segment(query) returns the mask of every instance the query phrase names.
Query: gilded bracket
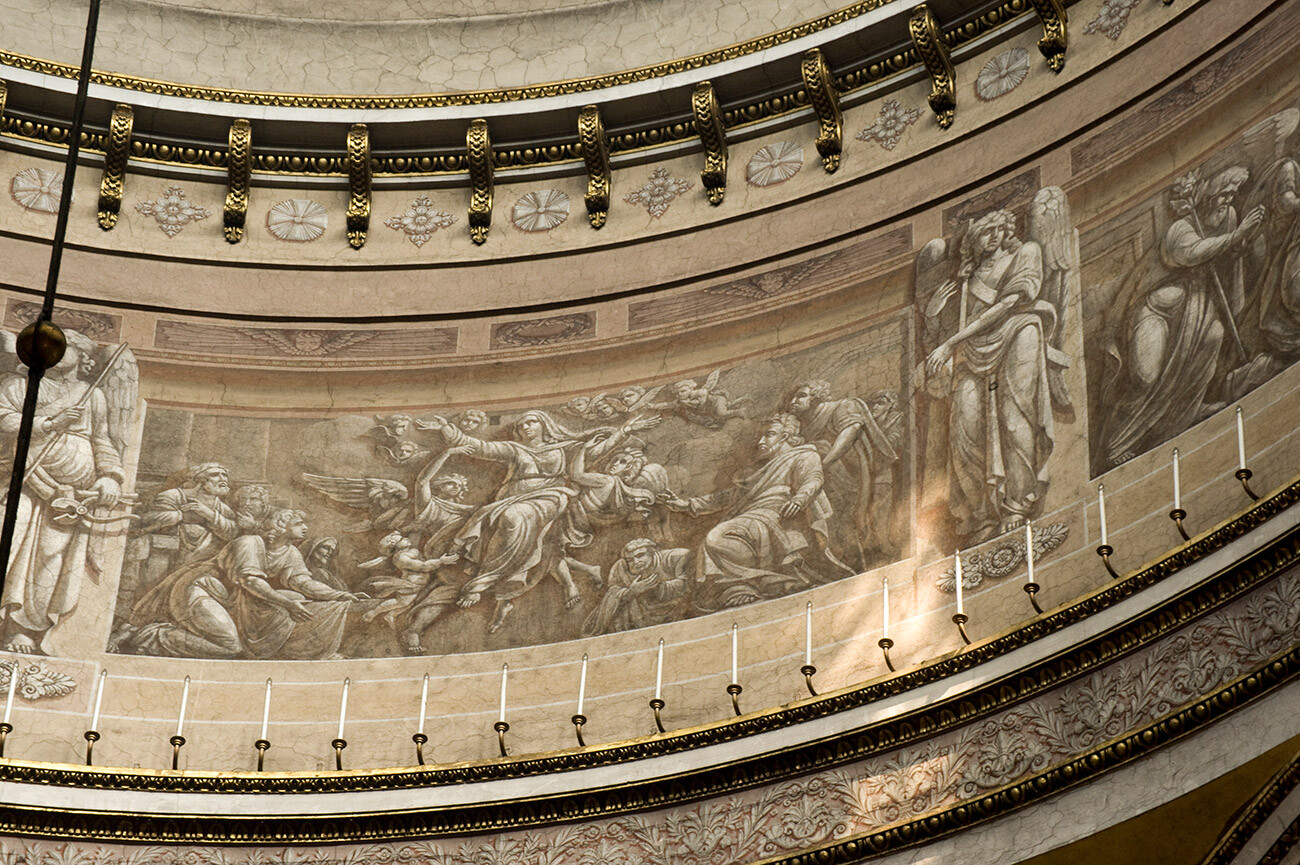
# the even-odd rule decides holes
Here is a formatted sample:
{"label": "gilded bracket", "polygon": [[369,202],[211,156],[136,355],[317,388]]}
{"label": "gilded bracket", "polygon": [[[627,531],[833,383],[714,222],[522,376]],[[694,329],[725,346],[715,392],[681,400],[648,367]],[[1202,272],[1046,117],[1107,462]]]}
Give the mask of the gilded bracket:
{"label": "gilded bracket", "polygon": [[843,141],[843,120],[838,97],[829,66],[820,49],[814,48],[804,54],[801,64],[801,72],[807,97],[819,119],[819,132],[815,144],[826,172],[833,173],[839,167]]}
{"label": "gilded bracket", "polygon": [[349,245],[355,249],[360,249],[365,243],[369,227],[371,211],[371,189],[372,171],[368,128],[363,124],[355,124],[349,130],[347,136],[347,161],[350,197],[346,215],[346,226]]}
{"label": "gilded bracket", "polygon": [[710,203],[716,207],[724,201],[727,173],[727,163],[728,151],[722,113],[712,82],[705,81],[697,84],[692,94],[692,108],[694,116],[694,125],[705,151],[705,164],[700,175]]}
{"label": "gilded bracket", "polygon": [[7,100],[7,83],[0,79],[0,120],[2,120]]}
{"label": "gilded bracket", "polygon": [[1032,5],[1042,24],[1044,33],[1038,42],[1039,50],[1047,60],[1049,68],[1058,73],[1064,68],[1068,43],[1068,14],[1061,0],[1031,0]]}
{"label": "gilded bracket", "polygon": [[933,13],[924,3],[913,9],[909,22],[909,31],[913,45],[919,58],[928,71],[932,84],[928,102],[941,128],[948,129],[952,124],[956,110],[955,71],[938,22]]}
{"label": "gilded bracket", "polygon": [[611,200],[612,188],[608,143],[599,109],[594,105],[587,105],[579,113],[578,124],[579,148],[585,163],[587,174],[587,190],[584,199],[590,223],[593,229],[600,229],[606,222]]}
{"label": "gilded bracket", "polygon": [[133,125],[133,110],[129,105],[117,104],[111,114],[105,152],[105,159],[98,203],[98,222],[103,231],[111,230],[116,224],[120,212],[124,188],[125,171],[130,154]]}
{"label": "gilded bracket", "polygon": [[474,243],[480,245],[486,242],[491,223],[493,203],[493,154],[487,120],[479,118],[472,121],[466,135],[467,159],[472,193],[468,209],[468,222],[471,239]]}
{"label": "gilded bracket", "polygon": [[223,209],[223,227],[225,239],[230,243],[237,243],[243,238],[249,201],[251,173],[251,125],[247,119],[237,119],[232,124],[229,132],[227,158],[228,190]]}

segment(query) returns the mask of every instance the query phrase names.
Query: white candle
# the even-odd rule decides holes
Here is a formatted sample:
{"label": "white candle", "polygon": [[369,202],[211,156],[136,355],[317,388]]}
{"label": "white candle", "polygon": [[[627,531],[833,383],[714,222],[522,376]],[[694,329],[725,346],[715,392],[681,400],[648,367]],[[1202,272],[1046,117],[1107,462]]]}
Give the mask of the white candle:
{"label": "white candle", "polygon": [[97,730],[105,684],[108,671],[104,670],[100,674],[93,712],[90,730]]}
{"label": "white candle", "polygon": [[1174,448],[1172,454],[1173,488],[1173,503],[1174,509],[1181,509],[1180,471],[1179,470],[1179,452],[1177,448]]}
{"label": "white candle", "polygon": [[1100,531],[1100,544],[1104,546],[1108,545],[1107,536],[1107,528],[1104,489],[1104,485],[1098,484],[1098,500]]}
{"label": "white candle", "polygon": [[350,683],[350,678],[345,677],[343,684],[338,728],[337,739],[343,739],[347,709],[349,687]]}
{"label": "white candle", "polygon": [[588,656],[584,653],[582,659],[579,691],[577,705],[577,714],[582,715],[585,698],[585,691],[588,663]]}
{"label": "white candle", "polygon": [[506,696],[507,686],[508,664],[503,662],[501,680],[499,716],[499,721],[504,723],[506,719]]}
{"label": "white candle", "polygon": [[664,641],[661,637],[658,642],[656,672],[655,694],[654,695],[656,700],[662,700],[662,680],[663,668],[664,646]]}
{"label": "white candle", "polygon": [[268,736],[269,711],[270,707],[272,682],[271,678],[267,678],[265,687],[264,706],[262,719],[260,740],[267,740]]}
{"label": "white candle", "polygon": [[1027,571],[1027,580],[1030,584],[1034,582],[1034,557],[1032,527],[1031,521],[1027,521],[1025,528],[1026,551]]}
{"label": "white candle", "polygon": [[9,724],[14,700],[16,685],[19,677],[20,665],[16,660],[11,667],[11,677],[8,689],[4,714],[3,719],[3,723]]}
{"label": "white candle", "polygon": [[423,679],[417,732],[423,735],[425,721],[425,717],[427,712],[427,704],[429,681],[429,674],[425,673]]}
{"label": "white candle", "polygon": [[1244,437],[1244,423],[1242,410],[1239,405],[1235,411],[1239,464],[1239,468],[1243,470],[1247,468],[1247,461]]}
{"label": "white candle", "polygon": [[188,697],[190,686],[190,678],[187,674],[184,679],[181,703],[176,730],[176,736],[181,736],[187,707]]}
{"label": "white candle", "polygon": [[963,581],[961,560],[959,551],[954,553],[955,567],[956,613],[963,614]]}
{"label": "white candle", "polygon": [[738,625],[733,623],[731,638],[731,684],[738,684]]}
{"label": "white candle", "polygon": [[809,601],[806,606],[805,629],[805,665],[812,666],[812,605]]}
{"label": "white candle", "polygon": [[889,605],[889,586],[887,576],[883,581],[883,620],[882,637],[888,637],[889,633],[890,618]]}

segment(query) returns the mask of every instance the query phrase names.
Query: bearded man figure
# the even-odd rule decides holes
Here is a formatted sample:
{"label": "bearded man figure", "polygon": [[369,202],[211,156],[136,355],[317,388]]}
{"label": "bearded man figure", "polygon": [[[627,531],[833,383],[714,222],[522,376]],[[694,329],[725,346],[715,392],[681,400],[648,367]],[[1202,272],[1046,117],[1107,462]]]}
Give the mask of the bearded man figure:
{"label": "bearded man figure", "polygon": [[697,514],[721,512],[724,518],[708,532],[697,555],[695,605],[706,611],[742,605],[854,574],[852,570],[831,553],[828,542],[828,520],[833,511],[824,492],[822,459],[815,447],[802,441],[799,421],[793,415],[782,413],[769,418],[755,446],[764,464],[730,488],[687,500],[670,494],[663,501],[670,509]]}

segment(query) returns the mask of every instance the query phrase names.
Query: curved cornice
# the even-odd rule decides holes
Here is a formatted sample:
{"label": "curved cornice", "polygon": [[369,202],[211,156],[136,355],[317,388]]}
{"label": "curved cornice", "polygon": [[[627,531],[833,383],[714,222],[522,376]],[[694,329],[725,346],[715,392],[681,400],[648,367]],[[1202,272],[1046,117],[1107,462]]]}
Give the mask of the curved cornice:
{"label": "curved cornice", "polygon": [[[173,816],[11,804],[0,811],[0,833],[206,843],[319,842],[427,837],[591,819],[684,803],[767,785],[845,765],[923,741],[985,719],[1144,650],[1273,580],[1300,560],[1300,526],[1289,520],[1275,537],[1134,616],[1009,673],[984,677],[971,689],[948,688],[952,695],[843,733],[671,775],[605,786],[598,795],[585,791],[532,795],[511,800],[351,814],[341,823],[335,815],[192,816],[178,822]],[[560,753],[446,766],[378,771],[292,774],[169,772],[103,769],[12,761],[0,762],[0,782],[65,788],[180,793],[338,793],[401,787],[419,788],[566,772],[599,765],[624,764],[667,752],[714,745],[884,700],[934,680],[969,672],[1017,647],[1082,622],[1224,550],[1300,501],[1299,479],[1238,516],[1156,562],[1061,609],[918,670],[800,703],[670,735]],[[1071,761],[939,815],[834,845],[818,854],[842,861],[945,834],[1054,793],[1178,738],[1279,688],[1300,673],[1300,646],[1293,645],[1262,665],[1183,709]]]}

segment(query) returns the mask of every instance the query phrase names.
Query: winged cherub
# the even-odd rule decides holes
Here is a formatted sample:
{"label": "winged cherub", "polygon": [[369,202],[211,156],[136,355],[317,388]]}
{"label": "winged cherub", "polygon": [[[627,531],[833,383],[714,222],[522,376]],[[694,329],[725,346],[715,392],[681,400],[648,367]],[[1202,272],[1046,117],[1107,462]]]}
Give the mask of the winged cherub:
{"label": "winged cherub", "polygon": [[675,400],[666,402],[648,403],[647,408],[658,410],[673,411],[691,423],[711,429],[721,428],[731,418],[743,418],[747,415],[741,407],[751,401],[747,396],[732,398],[726,390],[718,387],[721,373],[719,369],[712,372],[702,385],[691,379],[676,382],[671,387]]}

